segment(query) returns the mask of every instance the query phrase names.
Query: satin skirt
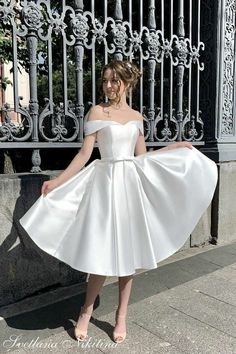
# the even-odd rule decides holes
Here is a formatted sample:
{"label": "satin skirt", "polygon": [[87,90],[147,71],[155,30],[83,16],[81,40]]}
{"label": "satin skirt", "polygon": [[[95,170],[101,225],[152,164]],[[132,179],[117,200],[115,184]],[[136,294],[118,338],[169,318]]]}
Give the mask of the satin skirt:
{"label": "satin skirt", "polygon": [[181,148],[171,150],[150,152],[134,157],[128,157],[117,159],[104,158],[95,160],[69,180],[51,192],[45,197],[41,196],[36,202],[20,220],[21,224],[35,243],[43,250],[74,268],[82,272],[111,276],[124,276],[134,274],[136,269],[153,269],[157,267],[157,263],[170,256],[182,246],[190,235],[202,215],[210,203],[214,193],[217,181],[217,169],[216,164],[196,149]]}

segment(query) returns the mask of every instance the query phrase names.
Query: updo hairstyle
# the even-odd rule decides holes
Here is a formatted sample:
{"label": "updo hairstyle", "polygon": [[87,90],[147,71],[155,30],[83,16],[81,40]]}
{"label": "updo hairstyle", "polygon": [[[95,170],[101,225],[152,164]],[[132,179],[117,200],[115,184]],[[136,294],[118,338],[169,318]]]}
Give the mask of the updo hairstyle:
{"label": "updo hairstyle", "polygon": [[[103,89],[102,84],[103,86],[103,78],[106,70],[109,69],[113,71],[116,75],[118,80],[122,80],[127,90],[132,89],[132,90],[136,87],[138,80],[141,76],[142,75],[141,73],[135,64],[129,61],[113,60],[107,64],[102,68],[101,75],[101,81],[100,90],[102,94],[103,98],[104,96]],[[119,97],[119,93],[118,91],[118,95]]]}

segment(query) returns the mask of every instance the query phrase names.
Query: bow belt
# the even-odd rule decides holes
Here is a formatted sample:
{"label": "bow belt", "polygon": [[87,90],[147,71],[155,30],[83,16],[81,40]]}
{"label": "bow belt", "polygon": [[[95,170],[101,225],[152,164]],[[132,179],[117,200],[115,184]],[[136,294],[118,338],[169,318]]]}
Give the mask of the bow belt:
{"label": "bow belt", "polygon": [[133,161],[135,157],[136,156],[126,156],[122,157],[105,157],[101,158],[101,162],[109,162],[113,163],[125,161]]}

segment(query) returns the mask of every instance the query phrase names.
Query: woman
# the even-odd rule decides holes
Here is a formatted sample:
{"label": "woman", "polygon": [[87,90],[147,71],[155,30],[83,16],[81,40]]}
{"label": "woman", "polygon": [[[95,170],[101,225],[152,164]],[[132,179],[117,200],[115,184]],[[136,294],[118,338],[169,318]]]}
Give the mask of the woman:
{"label": "woman", "polygon": [[[129,107],[126,101],[129,90],[134,88],[141,74],[136,66],[130,62],[114,60],[103,68],[101,77],[103,94],[107,97],[109,103],[100,103],[89,110],[85,124],[85,137],[82,147],[65,171],[53,180],[44,182],[42,189],[42,195],[21,220],[23,226],[32,238],[42,249],[76,269],[90,274],[87,287],[86,298],[75,327],[75,337],[80,341],[85,340],[95,300],[107,276],[119,276],[119,302],[116,314],[116,322],[112,337],[117,344],[123,342],[126,336],[126,325],[125,321],[134,273],[137,268],[150,269],[156,268],[158,262],[168,257],[180,248],[189,236],[204,211],[210,203],[216,186],[217,173],[215,164],[196,149],[188,142],[179,142],[147,154],[143,132],[143,118],[141,114]],[[90,157],[96,140],[102,157],[83,168]],[[191,192],[191,208],[189,204],[189,196]],[[40,227],[33,226],[40,221]]]}

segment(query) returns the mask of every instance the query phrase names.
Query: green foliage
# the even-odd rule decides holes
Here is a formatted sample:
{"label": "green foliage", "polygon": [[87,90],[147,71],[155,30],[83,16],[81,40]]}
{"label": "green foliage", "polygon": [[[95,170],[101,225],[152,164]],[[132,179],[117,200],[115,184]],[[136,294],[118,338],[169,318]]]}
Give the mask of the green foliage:
{"label": "green foliage", "polygon": [[[54,102],[57,103],[63,102],[63,74],[62,65],[60,64],[57,69],[53,70],[52,78],[53,86],[53,92]],[[48,91],[48,76],[46,72],[43,74],[39,74],[37,82],[38,82],[38,93],[39,105],[42,109],[45,105],[45,98],[49,98]],[[74,101],[76,89],[75,71],[74,64],[69,62],[67,65],[67,90],[68,100]]]}
{"label": "green foliage", "polygon": [[0,78],[0,88],[4,90],[5,91],[7,87],[7,85],[12,85],[12,84],[11,80],[7,77],[2,78],[1,76]]}
{"label": "green foliage", "polygon": [[12,46],[11,35],[9,30],[0,28],[0,63],[6,63],[10,61],[12,61]]}

